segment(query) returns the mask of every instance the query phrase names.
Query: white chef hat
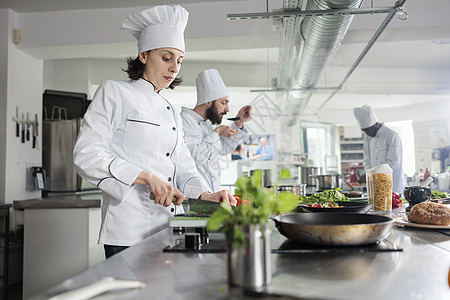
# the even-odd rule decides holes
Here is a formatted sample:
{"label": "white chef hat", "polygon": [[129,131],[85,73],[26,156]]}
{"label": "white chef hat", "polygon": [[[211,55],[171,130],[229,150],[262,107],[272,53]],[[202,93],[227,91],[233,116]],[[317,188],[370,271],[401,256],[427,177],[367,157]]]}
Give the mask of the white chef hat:
{"label": "white chef hat", "polygon": [[196,79],[197,99],[197,106],[205,103],[229,96],[225,85],[219,73],[216,69],[209,69],[203,71],[199,73]]}
{"label": "white chef hat", "polygon": [[184,8],[179,5],[170,6],[168,5],[161,5],[136,13],[131,14],[126,18],[121,27],[121,30],[132,34],[138,41],[138,53],[160,48],[175,48],[185,53],[184,31],[187,23],[189,13]]}
{"label": "white chef hat", "polygon": [[358,122],[361,129],[365,129],[370,127],[376,124],[377,123],[377,119],[372,109],[372,108],[367,105],[361,106],[363,107],[353,109],[354,115]]}

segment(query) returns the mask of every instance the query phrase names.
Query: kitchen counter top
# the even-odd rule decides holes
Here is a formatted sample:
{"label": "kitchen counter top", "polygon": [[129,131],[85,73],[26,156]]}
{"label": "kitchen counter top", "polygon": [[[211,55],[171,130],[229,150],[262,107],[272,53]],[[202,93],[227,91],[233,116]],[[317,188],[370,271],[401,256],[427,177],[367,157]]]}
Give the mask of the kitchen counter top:
{"label": "kitchen counter top", "polygon": [[88,192],[81,192],[54,194],[50,196],[43,198],[37,199],[19,200],[13,201],[13,208],[18,210],[29,209],[57,208],[97,208],[101,206],[102,195],[101,191],[92,191]]}
{"label": "kitchen counter top", "polygon": [[[305,298],[312,299],[395,299],[450,299],[450,292],[448,280],[450,264],[450,230],[436,231],[394,227],[385,241],[404,250],[402,251],[372,252],[354,252],[271,254],[272,272],[272,284],[268,291],[280,295],[286,295],[285,299]],[[179,253],[161,251],[167,246],[173,246],[180,237],[172,232],[171,228],[166,227],[140,243],[79,274],[50,289],[32,299],[43,299],[96,282],[105,277],[112,277],[129,280],[138,280],[147,284],[146,288],[141,290],[129,290],[107,295],[108,299],[149,299],[157,297],[161,299],[236,299],[236,293],[242,293],[236,289],[229,290],[227,285],[226,253]],[[271,239],[272,249],[276,249],[286,241],[274,226]],[[252,297],[239,295],[239,299]]]}

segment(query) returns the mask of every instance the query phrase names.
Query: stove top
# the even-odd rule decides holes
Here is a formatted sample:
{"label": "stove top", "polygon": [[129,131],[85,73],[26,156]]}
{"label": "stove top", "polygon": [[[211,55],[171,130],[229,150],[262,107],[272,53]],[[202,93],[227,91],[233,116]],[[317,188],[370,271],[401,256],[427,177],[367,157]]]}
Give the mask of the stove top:
{"label": "stove top", "polygon": [[[354,246],[328,246],[307,244],[294,242],[286,238],[278,247],[272,245],[272,254],[285,254],[308,253],[336,253],[367,252],[387,252],[404,251],[386,239],[375,244]],[[188,246],[186,246],[184,237],[181,237],[175,241],[175,245],[164,247],[163,252],[174,252],[197,253],[226,253],[226,243],[224,239],[220,239],[210,238],[208,243],[201,244],[193,248]]]}

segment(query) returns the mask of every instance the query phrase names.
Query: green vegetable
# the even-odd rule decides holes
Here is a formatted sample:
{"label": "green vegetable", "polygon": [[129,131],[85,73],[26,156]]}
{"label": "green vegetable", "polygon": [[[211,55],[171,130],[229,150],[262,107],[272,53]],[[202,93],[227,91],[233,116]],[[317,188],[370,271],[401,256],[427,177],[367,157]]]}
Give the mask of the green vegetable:
{"label": "green vegetable", "polygon": [[325,190],[325,191],[313,194],[311,197],[302,196],[301,199],[301,203],[308,203],[321,202],[325,202],[334,201],[332,202],[339,201],[349,201],[349,198],[339,192],[340,188],[334,188],[336,189]]}
{"label": "green vegetable", "polygon": [[450,197],[449,193],[446,192],[432,191],[431,198],[434,199],[439,199],[448,198]]}
{"label": "green vegetable", "polygon": [[291,211],[298,206],[298,198],[295,194],[287,192],[280,192],[277,196],[273,190],[269,190],[261,186],[261,178],[262,174],[260,170],[256,170],[252,177],[242,177],[237,180],[235,193],[240,197],[243,203],[234,208],[230,204],[222,203],[219,209],[210,216],[207,225],[207,230],[212,231],[217,231],[222,228],[225,234],[228,243],[238,247],[245,245],[245,235],[241,227],[246,225],[259,224],[264,225],[268,221],[271,214],[287,212]]}

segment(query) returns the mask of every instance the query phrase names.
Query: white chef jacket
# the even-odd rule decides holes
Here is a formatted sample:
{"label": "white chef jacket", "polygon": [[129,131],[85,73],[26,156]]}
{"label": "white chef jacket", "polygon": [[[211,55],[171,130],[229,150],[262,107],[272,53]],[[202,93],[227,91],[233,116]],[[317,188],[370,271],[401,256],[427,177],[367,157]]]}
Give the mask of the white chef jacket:
{"label": "white chef jacket", "polygon": [[98,243],[113,245],[130,246],[141,241],[163,227],[174,214],[174,205],[167,207],[155,204],[150,198],[149,186],[132,184],[142,170],[146,170],[160,177],[189,197],[198,198],[201,193],[209,190],[207,185],[198,173],[183,138],[182,123],[179,113],[164,97],[154,91],[154,86],[146,80],[140,79],[136,81],[106,81],[98,89],[84,117],[74,151],[74,163],[78,173],[89,182],[97,186],[103,191],[102,221]]}
{"label": "white chef jacket", "polygon": [[198,171],[209,185],[209,188],[215,192],[219,191],[221,186],[220,181],[221,170],[219,161],[221,156],[229,154],[242,142],[247,131],[244,127],[240,129],[233,123],[230,127],[239,131],[229,139],[223,136],[219,136],[214,130],[215,129],[209,120],[205,120],[202,116],[193,110],[182,106],[181,117],[183,121],[184,134],[186,143],[196,164]]}
{"label": "white chef jacket", "polygon": [[363,163],[366,170],[373,168],[380,164],[387,163],[393,171],[392,180],[393,178],[393,183],[392,190],[400,194],[404,192],[404,188],[406,183],[406,179],[402,169],[402,144],[399,135],[391,129],[383,125],[378,130],[375,137],[371,137],[365,134],[364,143],[364,158]]}

